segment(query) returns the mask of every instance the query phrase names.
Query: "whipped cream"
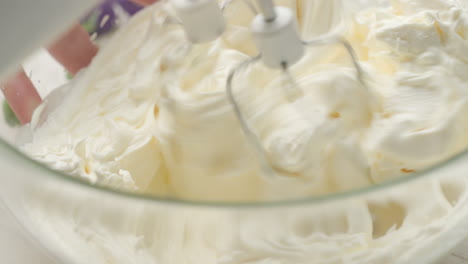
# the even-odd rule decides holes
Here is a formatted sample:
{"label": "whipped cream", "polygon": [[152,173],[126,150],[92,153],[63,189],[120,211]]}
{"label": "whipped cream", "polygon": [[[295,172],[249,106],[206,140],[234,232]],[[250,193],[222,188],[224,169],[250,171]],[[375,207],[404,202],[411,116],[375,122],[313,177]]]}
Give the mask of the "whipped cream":
{"label": "whipped cream", "polygon": [[[468,111],[468,44],[465,40],[468,28],[468,13],[460,1],[424,0],[393,0],[391,5],[374,5],[365,10],[357,10],[347,1],[282,0],[276,2],[296,10],[302,38],[309,39],[326,34],[341,34],[351,42],[366,73],[366,86],[361,85],[347,53],[338,45],[310,48],[304,58],[290,69],[298,86],[293,86],[286,76],[256,63],[237,73],[234,82],[234,91],[246,119],[259,137],[270,165],[286,177],[271,177],[262,170],[256,151],[244,136],[226,96],[226,80],[229,70],[257,53],[248,28],[253,15],[243,1],[234,1],[225,11],[229,26],[223,36],[212,43],[190,46],[180,25],[162,25],[171,8],[166,2],[148,8],[131,20],[97,56],[89,68],[76,77],[59,106],[43,106],[49,117],[44,121],[39,110],[35,116],[33,140],[21,148],[34,158],[56,169],[118,188],[186,199],[220,201],[278,200],[336,192],[369,185],[422,170],[445,160],[467,147]],[[468,200],[468,180],[463,175],[463,163],[442,179],[430,178],[412,183],[366,199],[359,197],[331,204],[321,210],[317,205],[261,211],[246,211],[175,207],[168,210],[152,205],[123,203],[119,208],[105,197],[97,204],[92,198],[47,186],[48,192],[41,190],[34,194],[29,212],[40,230],[56,241],[63,251],[84,262],[137,263],[309,263],[426,263],[452,242],[465,236]]]}
{"label": "whipped cream", "polygon": [[234,90],[246,119],[258,135],[273,168],[290,176],[278,179],[264,174],[256,153],[241,131],[225,93],[227,75],[231,69],[257,53],[248,28],[253,15],[248,6],[237,1],[225,9],[229,27],[222,37],[208,44],[190,46],[180,26],[162,24],[172,11],[169,3],[157,4],[129,23],[95,59],[90,67],[71,83],[68,94],[43,125],[36,128],[32,142],[21,146],[25,152],[54,168],[98,182],[120,188],[146,191],[154,194],[204,200],[258,200],[302,197],[340,191],[364,186],[423,169],[442,161],[466,148],[468,139],[464,132],[468,128],[467,77],[468,46],[464,38],[467,25],[468,13],[455,3],[443,1],[394,1],[391,7],[372,8],[353,15],[341,1],[278,1],[296,10],[301,34],[305,40],[326,34],[341,34],[351,41],[367,74],[367,88],[360,84],[345,49],[337,45],[309,49],[305,57],[290,70],[298,86],[291,85],[286,76],[257,63],[238,73],[234,79]]}

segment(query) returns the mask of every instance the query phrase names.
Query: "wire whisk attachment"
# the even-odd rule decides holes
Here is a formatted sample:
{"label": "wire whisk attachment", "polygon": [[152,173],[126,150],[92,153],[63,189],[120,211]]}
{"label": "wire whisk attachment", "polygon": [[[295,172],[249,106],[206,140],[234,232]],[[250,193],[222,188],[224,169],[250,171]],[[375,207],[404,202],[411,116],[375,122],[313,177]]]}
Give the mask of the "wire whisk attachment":
{"label": "wire whisk attachment", "polygon": [[[258,5],[262,13],[257,15],[252,23],[252,31],[255,41],[260,52],[258,56],[252,57],[233,68],[229,74],[226,83],[226,90],[228,99],[233,108],[235,116],[238,120],[242,130],[248,141],[254,148],[257,153],[264,171],[269,175],[285,175],[285,172],[275,169],[269,160],[267,152],[263,146],[260,138],[254,131],[244,115],[242,109],[233,92],[233,80],[237,72],[261,60],[265,66],[270,68],[282,70],[291,86],[301,93],[303,92],[289,71],[289,67],[299,61],[304,56],[306,47],[316,47],[337,44],[341,45],[347,52],[351,60],[356,73],[356,78],[365,91],[369,90],[365,80],[364,71],[358,61],[357,55],[349,42],[343,36],[321,37],[310,40],[302,40],[297,32],[297,24],[292,11],[285,7],[275,7],[271,0],[258,0]],[[290,98],[291,102],[296,99]]]}

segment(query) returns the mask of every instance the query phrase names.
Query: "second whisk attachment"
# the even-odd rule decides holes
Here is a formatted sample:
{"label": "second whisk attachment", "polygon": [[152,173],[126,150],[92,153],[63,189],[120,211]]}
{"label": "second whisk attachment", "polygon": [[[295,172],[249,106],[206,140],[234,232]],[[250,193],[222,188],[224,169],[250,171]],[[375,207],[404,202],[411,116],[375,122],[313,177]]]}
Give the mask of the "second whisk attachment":
{"label": "second whisk attachment", "polygon": [[296,89],[300,89],[296,82],[290,73],[289,68],[303,58],[307,47],[312,46],[322,46],[336,44],[343,46],[350,58],[354,67],[357,80],[364,89],[368,90],[364,77],[364,72],[358,61],[357,55],[349,42],[344,38],[340,36],[329,36],[308,40],[302,40],[298,33],[296,17],[292,10],[286,7],[275,6],[272,0],[258,0],[257,3],[261,13],[257,14],[251,24],[251,29],[255,43],[259,51],[259,55],[252,57],[236,66],[229,74],[227,81],[226,88],[228,99],[232,106],[235,114],[247,139],[257,152],[263,168],[268,175],[283,175],[285,174],[277,171],[269,161],[267,153],[260,138],[251,126],[246,117],[233,91],[233,80],[237,72],[258,61],[262,61],[265,66],[272,69],[278,69],[282,70],[291,86]]}

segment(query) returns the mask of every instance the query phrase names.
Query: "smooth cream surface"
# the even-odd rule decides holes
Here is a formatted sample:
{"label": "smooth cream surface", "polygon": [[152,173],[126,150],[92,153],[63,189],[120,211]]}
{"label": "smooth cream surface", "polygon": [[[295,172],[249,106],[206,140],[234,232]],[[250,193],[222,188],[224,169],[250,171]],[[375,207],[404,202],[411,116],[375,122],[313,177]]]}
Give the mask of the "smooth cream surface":
{"label": "smooth cream surface", "polygon": [[338,45],[309,48],[305,57],[290,69],[295,85],[282,72],[269,69],[258,63],[238,72],[234,79],[234,92],[246,119],[259,137],[271,167],[287,177],[273,177],[262,170],[257,153],[242,132],[226,95],[226,81],[229,70],[257,53],[248,28],[253,15],[242,1],[234,1],[226,10],[228,28],[221,38],[207,44],[189,46],[181,26],[163,24],[167,15],[173,12],[169,3],[160,3],[148,8],[119,31],[112,42],[102,49],[89,68],[74,80],[62,102],[34,132],[33,140],[21,147],[26,153],[56,169],[115,187],[197,200],[271,200],[324,194],[370,185],[387,179],[427,168],[450,157],[466,148],[468,123],[468,43],[464,38],[468,28],[468,12],[455,1],[392,1],[392,6],[371,8],[355,13],[341,1],[303,1],[283,0],[276,3],[293,8],[297,13],[300,32],[304,40],[327,34],[341,34],[351,42],[366,73],[366,87],[357,80],[356,73],[344,48]]}

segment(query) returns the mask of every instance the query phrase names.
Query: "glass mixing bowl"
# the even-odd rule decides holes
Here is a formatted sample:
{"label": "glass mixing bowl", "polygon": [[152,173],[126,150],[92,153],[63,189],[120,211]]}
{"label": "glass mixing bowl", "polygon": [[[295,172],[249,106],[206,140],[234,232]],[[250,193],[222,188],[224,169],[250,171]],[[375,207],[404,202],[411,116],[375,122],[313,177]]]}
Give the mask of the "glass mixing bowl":
{"label": "glass mixing bowl", "polygon": [[[436,262],[468,235],[468,151],[429,169],[372,186],[335,194],[287,201],[243,203],[186,201],[124,192],[90,184],[77,178],[54,171],[26,157],[13,146],[15,139],[21,132],[20,128],[12,128],[2,119],[0,125],[0,163],[2,168],[0,190],[1,200],[5,206],[30,235],[62,263],[110,263],[115,264],[142,263],[197,263],[383,263],[403,264],[410,263],[426,264]],[[415,202],[405,204],[400,202],[402,196]],[[339,235],[348,233],[356,234],[351,238]],[[419,210],[424,210],[425,215],[413,214]]]}
{"label": "glass mixing bowl", "polygon": [[[0,163],[2,168],[0,190],[2,202],[24,229],[62,263],[250,263],[268,256],[272,259],[285,261],[272,263],[313,263],[304,260],[317,258],[329,260],[321,263],[348,263],[365,255],[381,251],[378,256],[359,263],[434,263],[447,254],[468,235],[468,187],[466,173],[468,161],[468,151],[452,159],[423,172],[370,187],[337,194],[289,201],[249,203],[207,203],[168,199],[121,192],[99,187],[50,169],[28,158],[6,141],[15,133],[2,124],[2,138],[0,142]],[[418,207],[433,206],[436,200],[443,199],[452,207],[448,211],[436,206],[430,210],[432,215],[419,221],[419,226],[404,227],[403,219],[408,211],[398,204],[399,196],[408,192],[418,200]],[[340,247],[330,246],[327,236],[338,230],[329,228],[327,224],[339,225],[343,228],[340,232],[356,229],[362,224],[346,217],[350,211],[356,216],[372,214],[370,235],[363,233],[359,240],[349,241],[336,241]],[[305,255],[298,254],[293,247],[313,236],[321,236],[324,244],[319,251],[315,246]],[[379,242],[379,237],[392,228],[393,241],[390,249]],[[232,259],[219,259],[232,244],[237,245],[241,255],[231,255]],[[423,195],[426,191],[440,188],[440,197],[428,197]],[[411,237],[423,229],[419,242],[415,244]],[[284,244],[274,245],[270,240],[277,240]],[[399,251],[396,256],[391,248]]]}

